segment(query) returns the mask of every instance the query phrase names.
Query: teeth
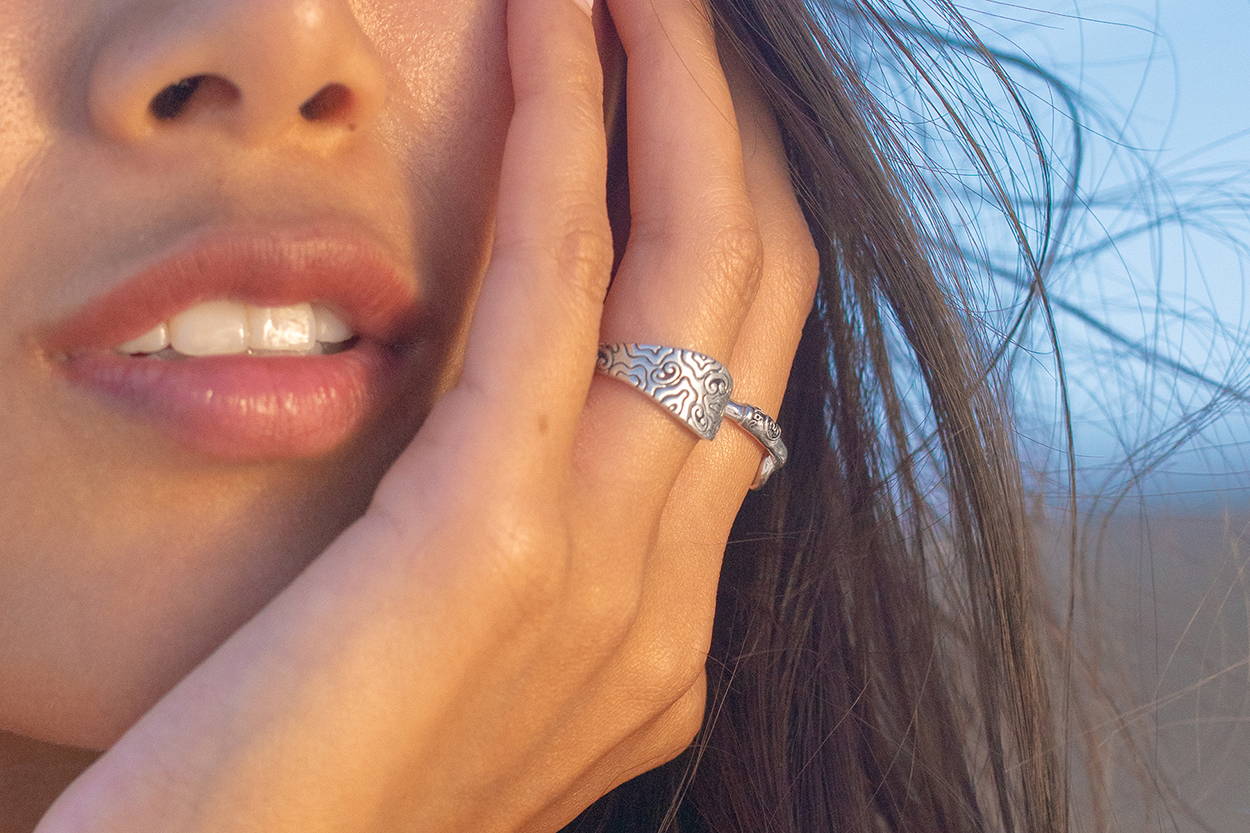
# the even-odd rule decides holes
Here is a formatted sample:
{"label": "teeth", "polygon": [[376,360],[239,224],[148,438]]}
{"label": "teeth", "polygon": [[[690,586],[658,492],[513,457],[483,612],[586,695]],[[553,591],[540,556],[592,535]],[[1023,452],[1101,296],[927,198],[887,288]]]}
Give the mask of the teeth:
{"label": "teeth", "polygon": [[247,311],[244,304],[230,301],[212,301],[198,304],[174,316],[170,321],[170,342],[174,350],[188,356],[230,355],[243,353],[247,348]]}
{"label": "teeth", "polygon": [[163,322],[147,333],[124,343],[117,348],[119,352],[131,354],[140,353],[156,353],[170,346],[168,326]]}
{"label": "teeth", "polygon": [[292,306],[278,307],[246,307],[247,346],[253,350],[309,353],[317,340],[313,310],[310,304],[305,303]]}
{"label": "teeth", "polygon": [[324,305],[305,303],[279,307],[261,307],[227,300],[200,303],[179,313],[167,322],[162,322],[150,331],[115,347],[115,352],[133,355],[153,355],[159,358],[174,358],[191,356],[262,354],[313,355],[339,351],[325,348],[351,340],[355,335],[343,318]]}
{"label": "teeth", "polygon": [[327,307],[318,304],[313,306],[316,323],[316,341],[324,343],[340,343],[348,340],[355,335],[343,319]]}

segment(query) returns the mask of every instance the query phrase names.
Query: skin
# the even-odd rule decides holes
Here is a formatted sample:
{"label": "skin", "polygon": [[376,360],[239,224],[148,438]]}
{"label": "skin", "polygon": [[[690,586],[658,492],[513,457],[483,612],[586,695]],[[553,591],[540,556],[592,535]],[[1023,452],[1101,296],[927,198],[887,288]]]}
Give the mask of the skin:
{"label": "skin", "polygon": [[[638,393],[593,373],[595,345],[608,340],[684,345],[722,359],[736,378],[735,397],[776,414],[818,275],[818,259],[789,183],[776,126],[742,67],[719,60],[705,13],[689,0],[602,0],[591,22],[572,0],[16,0],[0,8],[0,233],[9,245],[0,269],[0,429],[25,441],[0,448],[0,515],[6,534],[0,565],[0,807],[0,831],[396,830],[556,830],[610,788],[681,753],[697,731],[704,711],[704,670],[724,541],[760,460],[760,447],[734,426],[701,443]],[[401,398],[346,446],[320,458],[238,465],[197,458],[120,409],[63,385],[30,335],[109,287],[177,235],[211,222],[345,219],[372,229],[428,292],[426,340],[406,364]],[[211,99],[174,132],[146,130],[141,109],[192,53],[208,55],[257,108]],[[343,77],[358,96],[349,120],[311,127],[288,119],[311,90]],[[608,135],[628,135],[630,180],[604,194]],[[621,94],[630,97],[628,124],[615,131]]]}

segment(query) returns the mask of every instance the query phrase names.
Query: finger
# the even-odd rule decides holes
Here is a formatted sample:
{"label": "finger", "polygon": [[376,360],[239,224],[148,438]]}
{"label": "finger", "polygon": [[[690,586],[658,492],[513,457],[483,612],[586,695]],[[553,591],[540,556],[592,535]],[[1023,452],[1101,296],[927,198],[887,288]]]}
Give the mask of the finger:
{"label": "finger", "polygon": [[[691,348],[725,362],[758,280],[760,247],[754,208],[748,195],[733,101],[721,65],[705,4],[688,0],[609,1],[627,58],[627,108],[631,219],[629,241],[604,309],[601,339],[606,342],[635,342]],[[599,377],[591,387],[578,463],[602,512],[628,510],[644,517],[655,516],[696,438],[653,400],[617,380]],[[608,455],[594,437],[610,437],[611,451]]]}
{"label": "finger", "polygon": [[[735,378],[734,401],[756,406],[774,418],[778,417],[802,333],[812,309],[820,277],[820,257],[792,181],[780,128],[762,91],[736,57],[730,56],[724,63],[738,99],[748,188],[757,210],[763,244],[763,266],[759,284],[728,362]],[[712,530],[728,533],[744,495],[767,452],[750,434],[728,420],[715,443],[700,443],[696,458],[686,462],[696,482],[704,485],[705,501],[693,515],[704,519]],[[675,508],[688,499],[685,492],[675,495]],[[705,488],[720,483],[723,489]]]}
{"label": "finger", "polygon": [[515,105],[503,155],[494,244],[468,338],[460,386],[482,397],[484,418],[497,421],[500,431],[540,432],[567,446],[571,441],[593,369],[599,320],[614,253],[606,206],[606,138],[603,120],[603,77],[591,20],[576,0],[508,0],[508,41]]}
{"label": "finger", "polygon": [[[759,215],[764,252],[762,279],[729,362],[735,381],[734,401],[752,404],[777,418],[803,329],[812,307],[820,272],[819,254],[792,185],[780,131],[761,91],[734,57],[728,56],[725,64],[738,103],[748,186]],[[655,550],[649,563],[637,628],[677,638],[695,632],[694,644],[710,645],[717,589],[726,543],[736,516],[766,451],[749,434],[728,420],[715,441],[699,443],[687,461],[671,494]]]}

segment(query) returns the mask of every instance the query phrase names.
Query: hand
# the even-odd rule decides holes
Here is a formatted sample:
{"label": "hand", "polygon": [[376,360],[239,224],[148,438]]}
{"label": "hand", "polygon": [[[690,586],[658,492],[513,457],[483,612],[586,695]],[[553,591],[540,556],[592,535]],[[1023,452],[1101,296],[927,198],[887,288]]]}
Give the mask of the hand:
{"label": "hand", "polygon": [[598,342],[633,341],[690,347],[725,361],[737,383],[734,396],[776,414],[816,282],[818,259],[790,184],[776,126],[744,73],[735,75],[732,100],[704,8],[691,0],[607,0],[627,53],[631,227],[628,246],[605,303],[614,247],[605,204],[606,152],[600,67],[591,22],[572,0],[509,0],[508,25],[516,107],[505,150],[495,244],[470,333],[461,382],[436,405],[417,436],[381,481],[369,510],[267,606],[173,688],[57,800],[36,833],[129,833],[482,831],[544,833],[557,830],[614,787],[677,756],[701,728],[717,582],[729,530],[761,459],[760,446],[728,422],[715,442],[699,442],[643,394],[593,372]]}

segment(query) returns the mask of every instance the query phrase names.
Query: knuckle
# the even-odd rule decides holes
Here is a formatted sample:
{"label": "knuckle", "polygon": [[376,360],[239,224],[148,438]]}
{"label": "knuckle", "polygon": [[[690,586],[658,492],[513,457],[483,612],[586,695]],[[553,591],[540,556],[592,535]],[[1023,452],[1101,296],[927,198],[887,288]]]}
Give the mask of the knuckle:
{"label": "knuckle", "polygon": [[571,602],[574,607],[572,618],[580,629],[596,647],[596,654],[614,654],[625,642],[634,627],[640,608],[640,595],[620,588],[608,588],[601,586],[591,589],[579,588]]}
{"label": "knuckle", "polygon": [[680,755],[694,743],[703,727],[706,715],[706,676],[701,674],[699,679],[682,694],[666,714],[666,728],[664,734],[663,752],[670,761]]}
{"label": "knuckle", "polygon": [[483,577],[503,596],[499,601],[501,611],[526,619],[549,612],[562,594],[566,581],[569,549],[567,540],[553,530],[552,525],[538,522],[532,518],[510,514],[495,517],[479,531],[479,544],[485,554],[480,567],[489,575]]}
{"label": "knuckle", "polygon": [[764,254],[762,236],[754,222],[746,218],[723,223],[712,232],[706,243],[707,248],[703,256],[712,273],[723,276],[722,280],[716,284],[728,297],[719,299],[737,309],[747,309],[755,296],[761,278]]}
{"label": "knuckle", "polygon": [[706,676],[701,676],[700,680],[688,689],[673,703],[661,713],[648,721],[638,734],[639,741],[638,755],[624,780],[628,780],[672,761],[688,750],[701,732],[706,718]]}
{"label": "knuckle", "polygon": [[706,719],[706,677],[701,683],[691,687],[666,710],[649,722],[645,735],[647,755],[646,759],[635,766],[635,772],[639,774],[674,760],[688,750],[697,739]]}
{"label": "knuckle", "polygon": [[710,240],[710,255],[729,273],[738,275],[748,280],[757,277],[762,265],[764,248],[761,233],[750,211],[738,211],[713,228]]}
{"label": "knuckle", "polygon": [[[497,237],[493,245],[495,259],[521,274],[531,274],[536,268],[546,274],[549,269],[561,277],[554,285],[580,293],[569,300],[576,305],[585,300],[602,305],[614,257],[614,246],[605,208],[598,212],[581,199],[558,200],[552,214],[568,218],[557,222],[549,230],[525,237]],[[544,281],[535,283],[536,291],[544,292],[551,282]]]}
{"label": "knuckle", "polygon": [[555,248],[555,255],[560,268],[564,271],[576,274],[598,275],[611,269],[614,251],[611,229],[607,219],[606,208],[575,203],[563,212],[568,217],[558,235]]}
{"label": "knuckle", "polygon": [[636,233],[631,230],[631,239],[639,238],[647,241],[647,245],[656,249],[661,259],[693,263],[700,272],[715,277],[715,281],[708,285],[730,296],[722,300],[742,307],[751,301],[759,284],[764,258],[763,238],[750,207],[723,209],[716,213],[716,219],[710,222],[687,224],[652,224]]}
{"label": "knuckle", "polygon": [[572,220],[565,227],[559,239],[556,257],[560,273],[568,277],[567,285],[581,295],[571,300],[580,307],[587,305],[594,308],[603,303],[613,261],[614,251],[611,232],[604,212],[603,218],[587,219],[589,212],[573,212],[578,219]]}
{"label": "knuckle", "polygon": [[795,235],[784,249],[787,253],[786,273],[792,282],[795,298],[805,307],[809,307],[814,300],[820,280],[822,268],[820,254],[808,229],[805,224],[802,233]]}
{"label": "knuckle", "polygon": [[538,50],[539,61],[535,64],[526,62],[513,67],[512,82],[517,109],[533,109],[547,113],[554,112],[567,116],[573,108],[593,113],[597,102],[602,100],[602,68],[598,61],[588,60],[589,53],[582,49],[547,48]]}
{"label": "knuckle", "polygon": [[603,117],[602,75],[583,71],[579,65],[568,70],[565,89],[556,91],[557,98],[551,105],[560,109],[564,128],[577,135],[596,140],[593,144],[606,143],[606,132]]}
{"label": "knuckle", "polygon": [[636,660],[636,685],[641,699],[649,706],[668,709],[704,677],[707,658],[706,652],[690,650],[673,643],[655,644]]}
{"label": "knuckle", "polygon": [[513,228],[511,235],[505,230],[498,230],[492,245],[495,258],[528,267],[536,261],[554,262],[557,266],[612,265],[613,239],[605,204],[599,207],[592,197],[581,194],[577,183],[568,183],[552,190],[557,193],[546,203],[545,214],[548,219],[537,229],[530,220],[504,223],[505,228]]}

